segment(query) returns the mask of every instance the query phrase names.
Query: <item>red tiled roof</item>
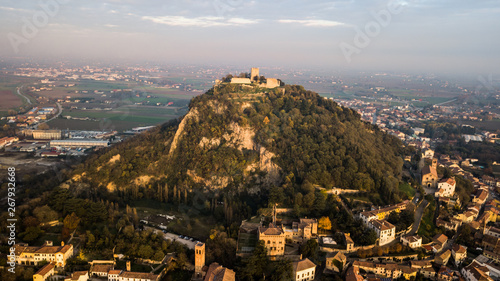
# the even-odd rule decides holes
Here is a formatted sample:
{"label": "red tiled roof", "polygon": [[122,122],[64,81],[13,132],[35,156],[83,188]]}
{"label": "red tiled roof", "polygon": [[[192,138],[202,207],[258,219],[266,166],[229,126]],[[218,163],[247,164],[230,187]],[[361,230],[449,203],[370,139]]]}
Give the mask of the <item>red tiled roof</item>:
{"label": "red tiled roof", "polygon": [[54,264],[50,263],[46,265],[36,272],[35,275],[39,275],[44,276],[51,271],[55,267]]}

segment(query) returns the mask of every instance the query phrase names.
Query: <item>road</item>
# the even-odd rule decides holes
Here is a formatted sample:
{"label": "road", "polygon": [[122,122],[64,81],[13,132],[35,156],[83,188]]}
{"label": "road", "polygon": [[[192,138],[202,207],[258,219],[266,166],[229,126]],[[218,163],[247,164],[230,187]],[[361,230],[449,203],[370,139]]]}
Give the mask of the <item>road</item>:
{"label": "road", "polygon": [[415,220],[413,224],[412,228],[408,234],[409,235],[415,235],[417,232],[420,225],[421,220],[425,209],[429,203],[424,199],[423,200],[415,211]]}
{"label": "road", "polygon": [[190,249],[194,249],[196,244],[196,241],[184,240],[186,239],[179,238],[179,235],[171,233],[167,233],[165,234],[164,235],[164,239],[171,240],[178,242],[184,245]]}
{"label": "road", "polygon": [[24,98],[29,103],[27,104],[32,104],[31,100],[26,96],[24,95],[20,92],[20,88],[22,88],[24,85],[20,87],[18,87],[17,88],[17,94]]}

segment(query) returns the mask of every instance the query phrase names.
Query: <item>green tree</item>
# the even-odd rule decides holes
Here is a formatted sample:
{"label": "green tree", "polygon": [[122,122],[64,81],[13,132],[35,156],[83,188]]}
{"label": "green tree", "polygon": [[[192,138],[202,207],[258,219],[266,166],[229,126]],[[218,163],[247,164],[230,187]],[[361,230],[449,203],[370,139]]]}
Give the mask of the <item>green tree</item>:
{"label": "green tree", "polygon": [[282,259],[278,261],[277,261],[274,266],[275,267],[273,272],[271,276],[271,280],[274,281],[284,281],[293,280],[293,270],[292,263],[287,259]]}
{"label": "green tree", "polygon": [[45,206],[37,207],[35,208],[33,212],[34,214],[41,223],[53,221],[58,219],[58,214],[47,205],[43,205]]}

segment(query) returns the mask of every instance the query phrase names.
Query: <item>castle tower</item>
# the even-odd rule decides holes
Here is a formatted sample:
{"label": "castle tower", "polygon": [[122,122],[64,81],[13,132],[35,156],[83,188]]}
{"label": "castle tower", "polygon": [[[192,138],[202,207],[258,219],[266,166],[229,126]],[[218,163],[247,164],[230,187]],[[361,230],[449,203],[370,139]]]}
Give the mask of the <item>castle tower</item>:
{"label": "castle tower", "polygon": [[205,244],[200,242],[195,245],[195,274],[202,274],[202,270],[205,265]]}
{"label": "castle tower", "polygon": [[260,79],[259,72],[259,68],[251,68],[251,72],[250,79],[252,81],[258,81],[259,77]]}
{"label": "castle tower", "polygon": [[126,271],[129,271],[130,273],[131,269],[131,261],[126,261]]}

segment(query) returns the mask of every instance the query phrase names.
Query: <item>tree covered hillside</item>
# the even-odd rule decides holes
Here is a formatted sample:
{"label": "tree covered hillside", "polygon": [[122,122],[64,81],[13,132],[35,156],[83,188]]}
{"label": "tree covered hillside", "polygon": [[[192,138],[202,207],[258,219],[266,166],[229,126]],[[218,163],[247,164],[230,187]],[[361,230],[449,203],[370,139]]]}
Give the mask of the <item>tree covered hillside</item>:
{"label": "tree covered hillside", "polygon": [[189,113],[179,120],[167,123],[156,129],[137,136],[94,155],[77,169],[72,180],[66,183],[74,187],[105,189],[135,198],[146,197],[172,202],[187,202],[193,199],[193,191],[226,191],[254,194],[265,193],[270,189],[278,191],[281,203],[292,206],[299,192],[306,196],[314,191],[314,184],[328,189],[333,187],[357,189],[380,194],[378,198],[380,204],[399,201],[398,180],[403,160],[399,157],[400,143],[397,139],[382,132],[376,127],[362,121],[357,113],[300,86],[288,85],[283,88],[268,89],[230,84],[220,84],[191,100]]}

